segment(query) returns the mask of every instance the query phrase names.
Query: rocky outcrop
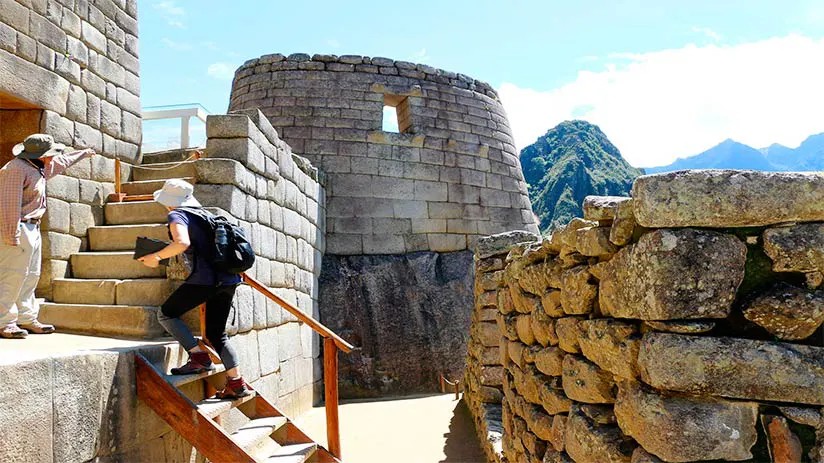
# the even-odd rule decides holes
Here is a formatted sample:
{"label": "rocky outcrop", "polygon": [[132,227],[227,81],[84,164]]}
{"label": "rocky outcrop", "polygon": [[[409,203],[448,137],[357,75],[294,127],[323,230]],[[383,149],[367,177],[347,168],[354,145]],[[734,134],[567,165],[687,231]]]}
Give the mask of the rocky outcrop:
{"label": "rocky outcrop", "polygon": [[443,253],[424,252],[398,256],[324,256],[320,283],[320,318],[326,326],[363,349],[340,358],[340,392],[342,397],[368,397],[431,391],[436,388],[439,375],[443,374],[452,379],[462,377],[467,350],[466,335],[469,331],[473,302],[473,272],[466,272],[472,265],[472,252]]}

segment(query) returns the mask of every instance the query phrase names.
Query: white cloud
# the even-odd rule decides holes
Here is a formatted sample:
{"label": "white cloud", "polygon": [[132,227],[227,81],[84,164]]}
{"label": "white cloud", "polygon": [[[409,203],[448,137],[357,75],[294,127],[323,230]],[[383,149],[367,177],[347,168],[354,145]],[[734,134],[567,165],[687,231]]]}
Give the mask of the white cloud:
{"label": "white cloud", "polygon": [[238,67],[230,63],[224,62],[216,62],[208,66],[207,70],[207,74],[212,77],[219,80],[233,80],[235,69]]}
{"label": "white cloud", "polygon": [[621,64],[607,63],[601,71],[580,71],[575,81],[550,91],[538,91],[506,83],[501,84],[499,93],[507,110],[518,148],[528,145],[558,123],[573,118],[584,119],[599,125],[628,161],[635,166],[651,166],[667,164],[676,158],[698,153],[729,137],[758,148],[775,142],[796,147],[806,136],[824,131],[824,92],[821,87],[824,77],[824,40],[795,35],[730,46],[693,46],[640,54],[622,55]]}
{"label": "white cloud", "polygon": [[153,8],[160,11],[162,17],[170,26],[178,28],[185,28],[185,24],[183,23],[183,19],[185,16],[185,9],[182,7],[177,5],[175,1],[171,0],[164,0],[153,4]]}

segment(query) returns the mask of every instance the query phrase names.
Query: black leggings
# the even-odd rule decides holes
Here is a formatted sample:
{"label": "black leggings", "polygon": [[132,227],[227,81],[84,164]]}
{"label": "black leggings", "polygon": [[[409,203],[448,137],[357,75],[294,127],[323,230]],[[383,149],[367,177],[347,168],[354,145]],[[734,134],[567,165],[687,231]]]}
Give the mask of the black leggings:
{"label": "black leggings", "polygon": [[225,329],[237,285],[225,285],[217,286],[184,284],[171,294],[161,307],[158,317],[160,323],[187,351],[198,345],[190,330],[180,318],[187,312],[206,302],[205,328],[205,336],[219,354],[226,369],[230,369],[238,366],[236,354],[230,345]]}

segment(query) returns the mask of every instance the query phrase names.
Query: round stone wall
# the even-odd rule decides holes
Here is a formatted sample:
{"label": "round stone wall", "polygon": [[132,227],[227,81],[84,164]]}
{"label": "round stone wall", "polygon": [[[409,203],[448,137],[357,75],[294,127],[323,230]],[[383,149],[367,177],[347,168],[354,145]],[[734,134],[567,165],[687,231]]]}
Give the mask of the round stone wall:
{"label": "round stone wall", "polygon": [[[235,74],[229,111],[259,108],[295,152],[304,155],[327,174],[327,253],[346,255],[379,254],[401,254],[419,251],[449,252],[471,248],[479,237],[514,229],[538,231],[506,115],[495,91],[489,85],[469,77],[419,64],[370,57],[294,54],[287,57],[277,53],[246,62]],[[384,106],[396,107],[398,133],[383,131]]]}

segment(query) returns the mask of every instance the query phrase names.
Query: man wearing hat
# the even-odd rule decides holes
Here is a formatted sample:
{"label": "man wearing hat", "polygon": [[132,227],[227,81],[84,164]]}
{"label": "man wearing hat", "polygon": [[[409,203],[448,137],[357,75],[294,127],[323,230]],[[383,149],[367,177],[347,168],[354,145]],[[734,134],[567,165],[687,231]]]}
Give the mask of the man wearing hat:
{"label": "man wearing hat", "polygon": [[67,168],[81,160],[96,154],[91,148],[67,153],[63,144],[55,143],[52,136],[43,134],[32,134],[13,148],[13,159],[0,168],[0,338],[25,338],[28,333],[45,334],[54,332],[53,326],[40,323],[37,319],[39,308],[34,295],[41,268],[41,238],[39,224],[46,211],[46,180],[64,172]]}

